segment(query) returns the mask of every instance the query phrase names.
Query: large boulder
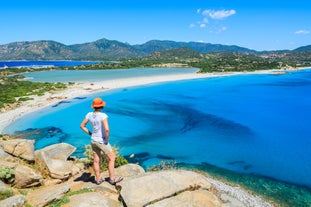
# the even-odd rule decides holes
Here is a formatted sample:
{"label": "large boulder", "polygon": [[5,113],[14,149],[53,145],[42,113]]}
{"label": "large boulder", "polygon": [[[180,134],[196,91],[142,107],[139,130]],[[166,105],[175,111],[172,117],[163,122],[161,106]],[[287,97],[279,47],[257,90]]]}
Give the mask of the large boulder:
{"label": "large boulder", "polygon": [[42,179],[42,175],[39,173],[38,173],[33,169],[25,165],[20,164],[11,162],[3,161],[0,160],[0,167],[9,167],[13,169],[15,178],[13,185],[19,188],[25,188],[37,186],[41,184]]}
{"label": "large boulder", "polygon": [[77,149],[75,147],[69,144],[63,143],[59,143],[61,144],[55,144],[44,148],[40,150],[35,151],[35,161],[38,166],[40,170],[43,174],[47,174],[53,178],[58,179],[66,179],[70,177],[73,173],[76,173],[76,168],[72,166],[74,165],[72,161],[68,160],[69,156]]}
{"label": "large boulder", "polygon": [[0,159],[7,160],[11,158],[13,158],[13,156],[4,151],[2,147],[0,147]]}
{"label": "large boulder", "polygon": [[123,175],[121,176],[125,177],[137,176],[145,174],[145,170],[139,165],[135,164],[125,164],[127,165],[123,165],[115,169],[115,174],[118,175]]}
{"label": "large boulder", "polygon": [[35,151],[35,153],[36,157],[38,153],[42,153],[42,152],[46,153],[46,155],[53,159],[66,160],[67,160],[72,153],[76,150],[76,147],[73,146],[69,144],[65,143],[61,143],[57,144],[54,144],[46,147],[42,149],[38,150]]}
{"label": "large boulder", "polygon": [[[123,165],[117,168],[115,168],[115,176],[121,176],[125,178],[128,177],[135,177],[140,176],[145,174],[145,170],[139,165],[135,164],[125,164],[127,165]],[[109,177],[108,171],[106,171],[101,173],[101,177]]]}
{"label": "large boulder", "polygon": [[135,178],[127,179],[119,183],[121,187],[121,195],[124,201],[128,207],[143,206],[163,199],[184,191],[203,189],[206,190],[210,189],[211,185],[208,181],[205,176],[191,171],[177,170],[173,170],[169,171],[163,171],[147,173],[144,175]]}
{"label": "large boulder", "polygon": [[0,142],[0,144],[4,151],[16,157],[19,157],[28,161],[34,161],[35,154],[34,151],[34,140],[18,139],[11,139],[13,140],[9,140]]}

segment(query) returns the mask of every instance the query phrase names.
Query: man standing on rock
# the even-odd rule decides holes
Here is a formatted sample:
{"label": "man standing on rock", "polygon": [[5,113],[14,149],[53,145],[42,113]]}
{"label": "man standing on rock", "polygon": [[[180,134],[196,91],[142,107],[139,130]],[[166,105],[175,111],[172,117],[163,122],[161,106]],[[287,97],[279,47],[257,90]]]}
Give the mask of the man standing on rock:
{"label": "man standing on rock", "polygon": [[[92,112],[89,111],[80,125],[80,127],[83,131],[91,136],[91,143],[92,149],[94,153],[94,157],[93,168],[94,168],[96,184],[100,184],[104,181],[100,175],[100,171],[101,151],[103,151],[107,158],[108,162],[108,166],[109,178],[108,182],[113,185],[121,181],[124,178],[120,177],[116,178],[114,174],[114,168],[116,156],[111,146],[108,141],[109,141],[109,132],[108,117],[105,113],[101,112],[106,104],[101,98],[95,98],[91,106],[95,110]],[[92,127],[92,132],[86,126],[89,121]]]}

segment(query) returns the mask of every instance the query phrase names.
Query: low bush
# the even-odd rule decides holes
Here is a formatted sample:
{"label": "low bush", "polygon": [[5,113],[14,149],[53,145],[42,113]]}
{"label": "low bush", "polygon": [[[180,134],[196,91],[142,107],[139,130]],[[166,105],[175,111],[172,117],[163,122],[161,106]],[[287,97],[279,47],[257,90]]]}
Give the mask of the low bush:
{"label": "low bush", "polygon": [[[83,160],[84,164],[85,164],[90,167],[91,166],[92,166],[94,158],[93,155],[93,151],[91,145],[85,145],[85,151],[84,155],[86,156],[86,159]],[[115,165],[116,168],[123,165],[128,164],[128,162],[123,156],[119,155],[118,149],[117,147],[113,147],[114,152],[116,156]],[[108,162],[105,155],[102,153],[101,155],[102,159],[100,165],[101,170],[104,171],[108,169]]]}
{"label": "low bush", "polygon": [[12,168],[8,167],[0,167],[0,179],[4,182],[10,184],[14,182],[15,178],[14,170]]}

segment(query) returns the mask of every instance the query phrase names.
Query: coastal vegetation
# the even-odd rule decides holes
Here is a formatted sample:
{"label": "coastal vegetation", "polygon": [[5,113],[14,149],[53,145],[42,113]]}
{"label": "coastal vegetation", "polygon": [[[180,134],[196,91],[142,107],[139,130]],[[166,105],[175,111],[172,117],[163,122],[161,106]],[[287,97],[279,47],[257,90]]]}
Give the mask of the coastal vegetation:
{"label": "coastal vegetation", "polygon": [[46,83],[26,81],[22,79],[25,77],[18,75],[14,75],[16,76],[1,76],[0,79],[0,109],[6,106],[11,105],[17,105],[24,101],[31,100],[33,95],[40,96],[44,95],[44,93],[48,91],[61,90],[67,88],[66,84],[62,83],[52,83],[44,82]]}

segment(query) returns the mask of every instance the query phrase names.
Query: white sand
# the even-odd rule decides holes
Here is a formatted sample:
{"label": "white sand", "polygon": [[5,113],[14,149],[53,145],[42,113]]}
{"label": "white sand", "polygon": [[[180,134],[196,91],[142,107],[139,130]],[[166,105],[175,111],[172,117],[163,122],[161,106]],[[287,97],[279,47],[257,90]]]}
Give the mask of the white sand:
{"label": "white sand", "polygon": [[57,103],[63,100],[70,99],[80,96],[86,95],[90,95],[93,93],[112,89],[123,88],[134,86],[144,85],[148,84],[191,79],[204,78],[208,78],[212,77],[233,75],[244,74],[261,74],[282,73],[282,70],[262,70],[264,71],[248,72],[243,72],[221,73],[209,73],[205,74],[195,73],[172,75],[153,76],[149,76],[134,78],[129,78],[117,79],[99,82],[86,82],[76,83],[75,85],[69,86],[66,90],[58,91],[51,93],[47,93],[43,96],[33,96],[34,100],[23,102],[21,106],[15,109],[6,111],[0,114],[0,133],[3,133],[3,131],[8,125],[24,115]]}

